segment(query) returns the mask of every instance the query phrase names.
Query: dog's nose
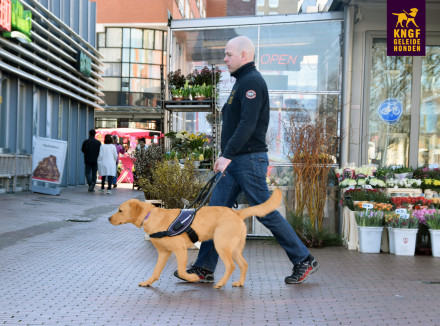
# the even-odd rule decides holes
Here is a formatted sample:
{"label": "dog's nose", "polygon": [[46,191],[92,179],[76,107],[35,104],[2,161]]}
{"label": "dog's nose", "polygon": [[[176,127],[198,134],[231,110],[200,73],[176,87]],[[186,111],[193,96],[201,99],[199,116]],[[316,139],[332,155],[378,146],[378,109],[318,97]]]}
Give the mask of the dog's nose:
{"label": "dog's nose", "polygon": [[111,216],[107,219],[110,221],[111,221]]}

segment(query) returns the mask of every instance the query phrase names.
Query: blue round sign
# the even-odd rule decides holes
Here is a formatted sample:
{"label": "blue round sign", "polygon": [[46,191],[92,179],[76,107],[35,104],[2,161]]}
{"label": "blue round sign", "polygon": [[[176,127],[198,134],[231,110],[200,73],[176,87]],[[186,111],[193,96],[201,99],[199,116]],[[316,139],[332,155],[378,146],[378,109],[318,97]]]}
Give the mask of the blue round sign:
{"label": "blue round sign", "polygon": [[381,119],[385,122],[389,124],[396,124],[399,120],[402,115],[403,111],[403,107],[401,102],[399,100],[392,98],[391,98],[382,102],[379,106],[377,110],[378,113]]}

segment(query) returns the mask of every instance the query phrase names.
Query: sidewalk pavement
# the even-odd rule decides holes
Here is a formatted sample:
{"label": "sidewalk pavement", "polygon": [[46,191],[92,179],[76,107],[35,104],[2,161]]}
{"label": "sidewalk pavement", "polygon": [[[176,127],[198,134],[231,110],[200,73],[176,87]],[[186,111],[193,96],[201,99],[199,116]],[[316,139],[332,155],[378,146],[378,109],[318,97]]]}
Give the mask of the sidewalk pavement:
{"label": "sidewalk pavement", "polygon": [[[291,265],[279,245],[269,240],[248,240],[244,252],[249,267],[244,288],[232,288],[232,281],[238,278],[238,267],[223,290],[214,290],[211,284],[182,283],[172,275],[176,267],[175,256],[171,256],[159,280],[150,288],[140,288],[137,284],[151,276],[157,257],[156,251],[149,241],[145,241],[143,231],[131,225],[112,226],[107,219],[128,198],[143,198],[143,193],[132,189],[128,184],[119,186],[109,195],[98,192],[88,194],[86,186],[63,188],[60,197],[33,193],[0,195],[0,325],[233,325],[440,325],[440,259],[429,256],[404,257],[387,254],[363,254],[340,247],[331,247],[310,250],[322,267],[304,283],[299,285],[286,285],[283,278],[291,273]],[[189,250],[189,263],[195,260],[198,250]],[[224,270],[224,265],[219,263],[216,280]]]}

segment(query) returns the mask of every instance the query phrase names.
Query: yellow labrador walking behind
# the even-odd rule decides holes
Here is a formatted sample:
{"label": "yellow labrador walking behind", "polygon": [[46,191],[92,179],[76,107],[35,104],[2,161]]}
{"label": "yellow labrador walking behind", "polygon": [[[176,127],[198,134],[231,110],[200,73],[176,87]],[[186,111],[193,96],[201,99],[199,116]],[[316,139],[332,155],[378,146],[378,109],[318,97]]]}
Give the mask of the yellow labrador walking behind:
{"label": "yellow labrador walking behind", "polygon": [[[244,283],[248,266],[242,254],[245,245],[246,233],[245,218],[253,216],[263,217],[278,208],[282,200],[282,194],[279,189],[275,189],[271,197],[265,202],[259,205],[236,211],[226,207],[214,206],[201,207],[197,212],[191,227],[197,233],[200,242],[213,239],[217,251],[225,266],[225,273],[213,288],[220,288],[224,286],[235,268],[234,260],[240,268],[240,275],[239,280],[233,283],[233,287],[241,287]],[[143,226],[145,232],[151,235],[157,232],[165,231],[177,217],[180,211],[179,209],[163,209],[136,199],[130,199],[120,205],[119,211],[108,218],[111,224],[116,225],[131,223],[139,228]],[[152,276],[146,281],[139,283],[139,286],[149,287],[158,279],[171,253],[176,253],[178,276],[190,282],[197,282],[200,278],[196,275],[186,273],[187,259],[187,249],[194,246],[186,232],[176,236],[159,238],[151,238],[152,243],[158,251],[158,258]]]}

